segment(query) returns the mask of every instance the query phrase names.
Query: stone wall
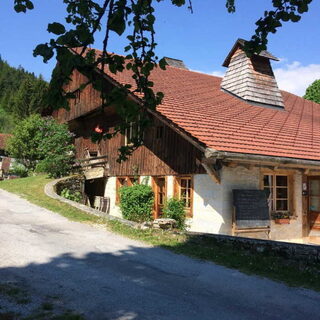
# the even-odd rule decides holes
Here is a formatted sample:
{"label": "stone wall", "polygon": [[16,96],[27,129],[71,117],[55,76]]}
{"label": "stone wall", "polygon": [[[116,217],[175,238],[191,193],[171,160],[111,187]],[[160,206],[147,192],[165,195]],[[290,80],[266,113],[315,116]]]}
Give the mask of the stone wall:
{"label": "stone wall", "polygon": [[282,257],[300,262],[320,263],[320,246],[285,242],[276,241],[268,240],[239,237],[223,235],[207,234],[193,233],[189,232],[190,239],[195,241],[203,239],[220,243],[230,244],[235,248],[239,248],[239,250],[245,250],[251,252],[256,252],[268,254]]}
{"label": "stone wall", "polygon": [[56,193],[59,195],[61,194],[62,190],[66,188],[67,189],[71,191],[72,193],[77,192],[81,192],[79,193],[83,194],[84,188],[84,184],[85,180],[84,176],[80,175],[78,176],[73,176],[69,178],[62,180],[56,183],[55,188]]}

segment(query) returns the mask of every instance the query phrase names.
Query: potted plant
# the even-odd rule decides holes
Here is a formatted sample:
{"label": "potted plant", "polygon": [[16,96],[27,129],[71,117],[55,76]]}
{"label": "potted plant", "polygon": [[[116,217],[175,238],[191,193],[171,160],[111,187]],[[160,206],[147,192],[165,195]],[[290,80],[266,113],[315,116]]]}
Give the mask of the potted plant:
{"label": "potted plant", "polygon": [[290,216],[291,216],[289,212],[276,212],[272,213],[272,219],[274,219],[275,223],[278,224],[290,224]]}

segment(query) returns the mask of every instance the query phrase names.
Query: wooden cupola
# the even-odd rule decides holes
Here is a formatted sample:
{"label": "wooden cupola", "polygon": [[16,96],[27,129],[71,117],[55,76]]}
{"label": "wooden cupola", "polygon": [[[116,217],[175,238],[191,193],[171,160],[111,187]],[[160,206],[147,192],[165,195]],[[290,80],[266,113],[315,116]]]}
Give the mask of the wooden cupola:
{"label": "wooden cupola", "polygon": [[274,56],[267,51],[263,51],[259,54],[256,54],[249,58],[246,54],[243,49],[245,42],[243,39],[238,39],[230,52],[224,61],[223,66],[228,68],[221,84],[221,89],[235,96],[252,104],[275,107],[280,108],[284,108],[283,98],[276,81],[271,65],[270,60],[280,61]]}

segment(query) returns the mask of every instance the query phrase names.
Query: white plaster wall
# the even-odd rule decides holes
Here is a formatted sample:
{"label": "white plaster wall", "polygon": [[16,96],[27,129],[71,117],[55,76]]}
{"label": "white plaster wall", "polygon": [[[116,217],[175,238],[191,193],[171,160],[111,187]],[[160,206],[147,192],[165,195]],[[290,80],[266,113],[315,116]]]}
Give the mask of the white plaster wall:
{"label": "white plaster wall", "polygon": [[[208,174],[200,174],[194,175],[193,215],[193,218],[188,220],[188,224],[190,227],[190,231],[223,234],[231,234],[233,206],[232,189],[260,189],[260,172],[259,168],[248,168],[241,166],[234,167],[236,168],[223,167],[221,171],[221,179],[222,183],[219,185],[214,182]],[[302,238],[302,175],[298,171],[294,176],[294,202],[296,218],[291,220],[289,225],[276,225],[272,219],[271,223],[271,239],[289,241],[300,241]],[[121,212],[119,207],[115,204],[116,196],[116,177],[109,177],[106,184],[105,193],[105,197],[110,197],[110,214],[114,216],[121,217]],[[173,197],[174,189],[174,176],[167,176],[167,198]],[[265,238],[265,235],[261,233],[255,234],[243,234],[243,236],[248,236]],[[150,176],[147,183],[151,186],[152,180]],[[140,177],[140,181],[143,181],[144,177]]]}
{"label": "white plaster wall", "polygon": [[193,213],[193,218],[188,221],[188,223],[190,226],[190,231],[212,233],[220,233],[221,228],[225,222],[225,218],[223,214],[222,206],[223,190],[222,186],[217,184],[211,179],[209,175],[205,174],[199,174],[194,176]]}
{"label": "white plaster wall", "polygon": [[[241,166],[233,168],[223,167],[221,174],[221,185],[216,184],[207,174],[194,175],[194,192],[193,215],[193,219],[189,221],[191,231],[224,234],[231,234],[233,206],[232,189],[260,189],[260,172],[259,168],[248,168]],[[294,185],[293,201],[295,210],[295,218],[291,219],[289,225],[280,225],[271,220],[271,230],[270,237],[275,240],[292,241],[298,242],[302,240],[302,174],[297,171],[294,175],[293,185]],[[254,234],[243,234],[243,236],[248,236],[262,238],[267,236],[263,233],[256,233]]]}
{"label": "white plaster wall", "polygon": [[110,210],[109,214],[118,217],[122,217],[122,215],[119,206],[118,207],[115,203],[116,199],[116,177],[108,177],[105,188],[105,197],[109,197],[110,199]]}
{"label": "white plaster wall", "polygon": [[174,177],[172,176],[167,176],[167,198],[172,198],[174,195]]}
{"label": "white plaster wall", "polygon": [[190,231],[224,234],[231,234],[232,222],[232,214],[233,210],[232,201],[232,189],[254,189],[259,188],[260,180],[260,173],[258,168],[252,168],[248,169],[245,167],[240,166],[233,168],[227,167],[223,167],[221,171],[221,184],[219,185],[214,182],[207,174],[194,175],[194,193],[193,214],[193,218],[190,224]]}

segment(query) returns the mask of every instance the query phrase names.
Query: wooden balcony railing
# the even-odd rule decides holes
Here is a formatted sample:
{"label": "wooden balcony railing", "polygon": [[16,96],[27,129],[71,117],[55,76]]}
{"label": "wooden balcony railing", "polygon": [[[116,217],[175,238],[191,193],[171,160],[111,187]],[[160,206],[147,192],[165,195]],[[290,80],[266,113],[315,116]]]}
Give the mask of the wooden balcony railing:
{"label": "wooden balcony railing", "polygon": [[86,170],[97,167],[102,167],[106,168],[108,163],[106,154],[102,156],[93,157],[81,159],[77,159],[75,165],[76,168],[82,168],[85,170]]}

